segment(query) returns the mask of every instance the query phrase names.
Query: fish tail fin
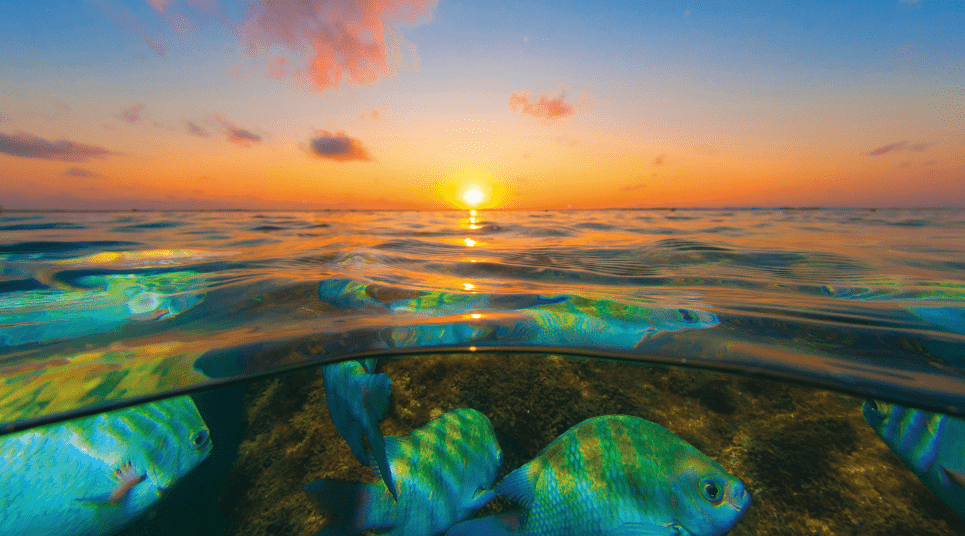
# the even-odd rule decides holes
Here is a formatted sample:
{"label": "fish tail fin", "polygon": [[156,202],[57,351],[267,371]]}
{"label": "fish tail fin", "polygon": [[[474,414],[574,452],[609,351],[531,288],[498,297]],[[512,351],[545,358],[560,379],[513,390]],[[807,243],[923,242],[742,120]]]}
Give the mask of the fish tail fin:
{"label": "fish tail fin", "polygon": [[506,497],[518,503],[526,509],[530,509],[535,498],[535,483],[530,476],[531,470],[531,465],[527,464],[515,470],[504,478],[505,479],[496,486],[495,491],[497,495]]}
{"label": "fish tail fin", "polygon": [[391,380],[386,374],[371,374],[365,381],[364,407],[366,422],[362,424],[372,456],[378,468],[379,473],[389,491],[395,500],[399,499],[388,461],[386,449],[386,442],[378,426],[378,422],[382,420],[388,409],[391,387]]}
{"label": "fish tail fin", "polygon": [[520,534],[523,530],[527,514],[523,512],[504,512],[497,514],[470,520],[455,524],[446,531],[446,536],[510,536]]}
{"label": "fish tail fin", "polygon": [[318,536],[352,536],[370,528],[385,526],[387,519],[375,519],[379,513],[375,505],[379,495],[370,484],[329,479],[322,479],[308,484],[302,488],[310,495],[318,510],[327,517],[327,525]]}

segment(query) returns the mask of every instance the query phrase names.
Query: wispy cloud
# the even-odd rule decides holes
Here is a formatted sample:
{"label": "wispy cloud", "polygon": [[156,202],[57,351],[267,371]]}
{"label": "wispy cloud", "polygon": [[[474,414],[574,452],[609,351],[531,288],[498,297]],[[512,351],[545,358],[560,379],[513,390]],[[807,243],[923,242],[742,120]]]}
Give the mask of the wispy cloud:
{"label": "wispy cloud", "polygon": [[188,133],[195,136],[205,138],[210,137],[210,133],[204,128],[191,121],[187,121],[185,127]]}
{"label": "wispy cloud", "polygon": [[318,130],[315,137],[310,140],[310,149],[313,154],[321,158],[329,159],[339,161],[361,160],[366,161],[372,160],[370,156],[359,140],[352,138],[341,132],[333,134],[327,131],[322,130]]}
{"label": "wispy cloud", "polygon": [[142,115],[146,107],[145,103],[136,103],[130,107],[121,111],[118,116],[128,123],[134,124],[144,117]]}
{"label": "wispy cloud", "polygon": [[536,117],[551,120],[567,117],[574,113],[574,106],[565,101],[565,96],[563,92],[557,97],[552,98],[545,94],[540,96],[538,100],[532,101],[533,96],[533,92],[517,91],[511,94],[508,102],[510,109],[514,112],[518,112]]}
{"label": "wispy cloud", "polygon": [[228,140],[243,146],[247,147],[261,142],[263,138],[259,135],[255,134],[248,130],[236,126],[224,116],[220,114],[213,114],[213,118],[225,129]]}
{"label": "wispy cloud", "polygon": [[935,144],[933,143],[923,142],[925,143],[920,143],[912,144],[907,146],[907,150],[915,152],[923,152]]}
{"label": "wispy cloud", "polygon": [[[128,7],[118,2],[111,0],[91,0],[96,5],[120,27],[134,32],[159,56],[164,56],[166,52],[167,46],[163,39],[148,30],[147,24]],[[160,1],[164,4],[164,0]]]}
{"label": "wispy cloud", "polygon": [[[267,1],[261,0],[255,11],[245,22],[242,31],[248,50],[253,55],[279,46],[295,53],[310,51],[311,59],[305,68],[293,70],[293,75],[306,77],[314,90],[321,92],[330,89],[337,89],[344,76],[352,83],[361,85],[374,83],[381,77],[394,76],[400,56],[401,35],[398,28],[426,23],[431,19],[432,11],[438,0],[395,0],[383,2],[374,2],[370,0],[302,0],[295,2]],[[283,75],[276,64],[268,69],[272,76]]]}
{"label": "wispy cloud", "polygon": [[0,133],[0,153],[25,158],[33,158],[72,162],[82,162],[92,158],[103,158],[107,156],[122,154],[104,148],[73,142],[67,140],[51,141],[19,130],[12,134]]}
{"label": "wispy cloud", "polygon": [[360,119],[364,120],[368,120],[379,121],[382,119],[382,113],[377,109],[368,110],[364,111],[360,114]]}
{"label": "wispy cloud", "polygon": [[900,141],[879,147],[867,153],[870,156],[878,156],[898,151],[905,150],[915,152],[922,152],[933,146],[935,143],[927,142],[922,142],[910,144],[906,141]]}
{"label": "wispy cloud", "polygon": [[63,175],[70,177],[85,178],[100,178],[104,175],[82,168],[76,167],[71,167],[64,171]]}

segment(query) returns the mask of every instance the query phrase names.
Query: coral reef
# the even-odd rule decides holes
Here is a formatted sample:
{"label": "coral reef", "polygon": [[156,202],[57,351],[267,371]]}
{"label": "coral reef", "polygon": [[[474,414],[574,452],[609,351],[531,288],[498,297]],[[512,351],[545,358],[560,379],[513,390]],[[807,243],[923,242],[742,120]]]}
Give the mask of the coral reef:
{"label": "coral reef", "polygon": [[[378,368],[393,380],[390,410],[381,428],[385,435],[404,435],[446,411],[462,407],[474,408],[490,418],[505,456],[499,479],[531,459],[562,432],[587,418],[609,414],[636,415],[664,426],[718,462],[730,473],[742,479],[753,495],[754,504],[730,534],[813,535],[965,535],[965,523],[931,494],[874,433],[861,416],[861,400],[834,392],[754,377],[563,356],[504,353],[466,353],[383,359]],[[306,369],[251,384],[245,399],[247,431],[220,506],[231,521],[228,533],[239,536],[312,536],[324,525],[324,517],[314,510],[302,486],[321,477],[376,482],[372,471],[359,465],[329,419],[319,369]],[[478,513],[484,515],[512,506],[499,498]]]}

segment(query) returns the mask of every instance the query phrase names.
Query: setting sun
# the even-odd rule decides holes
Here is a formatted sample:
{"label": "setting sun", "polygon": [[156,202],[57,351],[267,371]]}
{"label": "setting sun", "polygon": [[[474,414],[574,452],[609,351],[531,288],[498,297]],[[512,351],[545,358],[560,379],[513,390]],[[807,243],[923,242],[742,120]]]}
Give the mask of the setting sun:
{"label": "setting sun", "polygon": [[463,195],[463,199],[470,205],[476,205],[483,201],[483,193],[478,189],[474,188],[469,190]]}

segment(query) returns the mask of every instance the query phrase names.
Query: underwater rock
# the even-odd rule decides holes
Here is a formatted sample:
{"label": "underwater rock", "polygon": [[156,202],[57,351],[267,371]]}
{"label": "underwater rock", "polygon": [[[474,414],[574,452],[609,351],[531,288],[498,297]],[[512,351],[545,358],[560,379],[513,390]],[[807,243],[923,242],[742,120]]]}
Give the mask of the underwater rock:
{"label": "underwater rock", "polygon": [[572,428],[555,440],[536,458],[508,475],[496,488],[497,494],[514,500],[526,509],[522,512],[510,512],[457,524],[446,535],[472,536],[520,534],[547,536],[624,534],[718,536],[730,530],[752,502],[741,480],[730,475],[714,461],[663,427],[640,418],[618,415],[592,418]]}
{"label": "underwater rock", "polygon": [[208,429],[192,400],[187,395],[41,427],[0,437],[0,535],[52,535],[105,536],[116,532],[148,510],[164,492],[209,456],[212,446]]}
{"label": "underwater rock", "polygon": [[397,475],[398,501],[394,500],[383,482],[360,483],[328,479],[311,482],[303,488],[311,494],[319,509],[331,515],[332,521],[318,534],[327,536],[357,534],[368,529],[380,529],[396,536],[430,536],[442,533],[452,525],[471,516],[494,497],[492,487],[502,458],[492,425],[484,415],[472,409],[457,409],[437,417],[421,428],[406,436],[384,438],[392,472]]}
{"label": "underwater rock", "polygon": [[965,422],[961,418],[904,407],[896,404],[869,399],[864,403],[863,412],[866,420],[885,442],[930,490],[961,517],[965,519]]}

